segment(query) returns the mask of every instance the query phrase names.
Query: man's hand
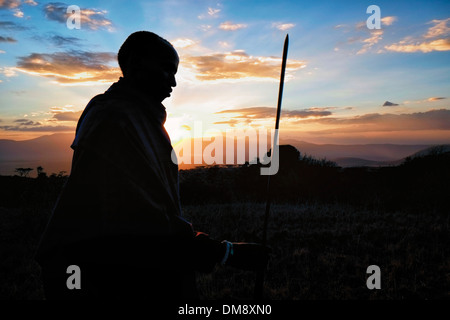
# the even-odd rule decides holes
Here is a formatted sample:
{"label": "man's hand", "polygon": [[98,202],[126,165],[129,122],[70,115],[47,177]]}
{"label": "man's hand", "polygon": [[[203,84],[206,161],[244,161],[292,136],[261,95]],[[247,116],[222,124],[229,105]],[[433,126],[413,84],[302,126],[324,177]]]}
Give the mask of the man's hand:
{"label": "man's hand", "polygon": [[201,272],[208,273],[212,271],[218,261],[219,262],[225,254],[225,249],[223,245],[218,241],[210,238],[208,234],[201,232],[195,232],[193,240],[193,249],[191,258],[193,261],[193,265],[196,270]]}
{"label": "man's hand", "polygon": [[260,244],[254,243],[233,243],[233,254],[229,256],[226,265],[232,266],[240,269],[249,270],[258,270],[265,269],[269,258],[270,248],[264,246]]}

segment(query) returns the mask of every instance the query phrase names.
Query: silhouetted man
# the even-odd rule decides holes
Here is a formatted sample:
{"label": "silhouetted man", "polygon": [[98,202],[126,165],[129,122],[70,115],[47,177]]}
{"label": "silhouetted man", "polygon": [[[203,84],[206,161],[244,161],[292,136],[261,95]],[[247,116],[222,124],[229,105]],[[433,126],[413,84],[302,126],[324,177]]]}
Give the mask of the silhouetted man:
{"label": "silhouetted man", "polygon": [[[193,299],[197,297],[194,275],[196,271],[210,272],[217,263],[228,264],[239,268],[253,269],[264,267],[267,261],[267,253],[264,247],[256,244],[221,242],[209,238],[206,234],[195,232],[190,223],[183,219],[179,196],[178,166],[171,161],[172,145],[164,126],[166,111],[161,102],[169,96],[176,84],[175,76],[179,62],[178,54],[170,43],[152,32],[140,31],[129,36],[119,50],[118,60],[123,76],[104,93],[96,96],[88,104],[78,122],[75,140],[71,146],[74,150],[71,173],[54,209],[53,214],[42,238],[36,258],[42,267],[45,294],[48,299],[105,298]],[[80,268],[80,289],[69,289],[76,274],[66,268],[74,264]]]}

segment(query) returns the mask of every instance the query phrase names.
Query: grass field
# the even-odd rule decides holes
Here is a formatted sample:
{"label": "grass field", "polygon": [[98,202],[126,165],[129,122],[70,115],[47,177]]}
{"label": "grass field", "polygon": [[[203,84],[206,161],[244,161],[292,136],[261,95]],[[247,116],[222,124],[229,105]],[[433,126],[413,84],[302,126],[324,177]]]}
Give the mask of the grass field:
{"label": "grass field", "polygon": [[[274,203],[272,207],[267,240],[272,252],[266,275],[264,294],[267,299],[279,300],[316,299],[450,299],[450,233],[448,216],[431,212],[414,213],[402,212],[379,212],[374,210],[340,205],[312,203],[286,204]],[[5,299],[44,299],[39,266],[31,258],[50,211],[44,210],[1,208],[0,212],[1,220],[1,281],[0,298]],[[223,240],[256,242],[260,240],[265,203],[246,202],[230,204],[212,204],[184,206],[185,215],[193,224],[196,230],[209,233],[212,238]],[[252,299],[255,275],[251,272],[218,266],[211,274],[199,274],[197,282],[202,299]],[[381,290],[369,290],[366,285],[367,276],[366,270],[369,265],[378,265],[381,270]]]}
{"label": "grass field", "polygon": [[[272,206],[269,228],[268,242],[273,251],[266,275],[265,288],[265,298],[277,300],[315,299],[450,299],[450,233],[448,216],[436,215],[426,211],[421,214],[410,214],[406,212],[380,212],[337,205],[321,204],[276,204]],[[207,232],[214,238],[258,242],[265,205],[260,203],[242,203],[230,205],[210,205],[186,207],[185,211],[198,229]],[[225,267],[217,267],[214,273],[200,276],[198,280],[200,291],[204,299],[248,299],[253,297],[254,277],[252,273]],[[366,272],[368,265],[378,265],[381,270],[381,290],[369,290],[365,283],[369,276]]]}

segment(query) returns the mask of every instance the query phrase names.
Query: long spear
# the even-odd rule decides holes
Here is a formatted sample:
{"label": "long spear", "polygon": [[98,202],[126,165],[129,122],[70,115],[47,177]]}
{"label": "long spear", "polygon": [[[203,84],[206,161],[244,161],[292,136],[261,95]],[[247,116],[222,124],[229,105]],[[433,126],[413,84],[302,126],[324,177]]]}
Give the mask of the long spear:
{"label": "long spear", "polygon": [[[287,33],[284,43],[281,71],[279,89],[277,107],[276,121],[275,126],[275,132],[272,146],[271,157],[271,166],[273,165],[274,153],[279,149],[275,146],[278,142],[278,133],[283,91],[286,65],[288,48],[289,40],[289,36]],[[270,212],[271,199],[270,186],[270,173],[267,179],[267,194],[266,205],[263,228],[262,245],[265,246],[267,245],[267,234],[268,220]],[[264,269],[262,269],[257,272],[255,287],[254,296],[256,300],[261,300],[263,295]]]}

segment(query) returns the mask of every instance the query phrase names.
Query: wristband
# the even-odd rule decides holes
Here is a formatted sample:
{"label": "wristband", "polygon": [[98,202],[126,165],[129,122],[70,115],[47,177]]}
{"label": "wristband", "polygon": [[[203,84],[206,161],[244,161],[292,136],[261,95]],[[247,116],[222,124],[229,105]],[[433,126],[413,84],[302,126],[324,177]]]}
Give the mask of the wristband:
{"label": "wristband", "polygon": [[229,257],[234,254],[233,248],[233,244],[230,242],[226,240],[224,240],[221,242],[226,244],[226,251],[224,256],[221,262],[221,265],[225,265]]}

